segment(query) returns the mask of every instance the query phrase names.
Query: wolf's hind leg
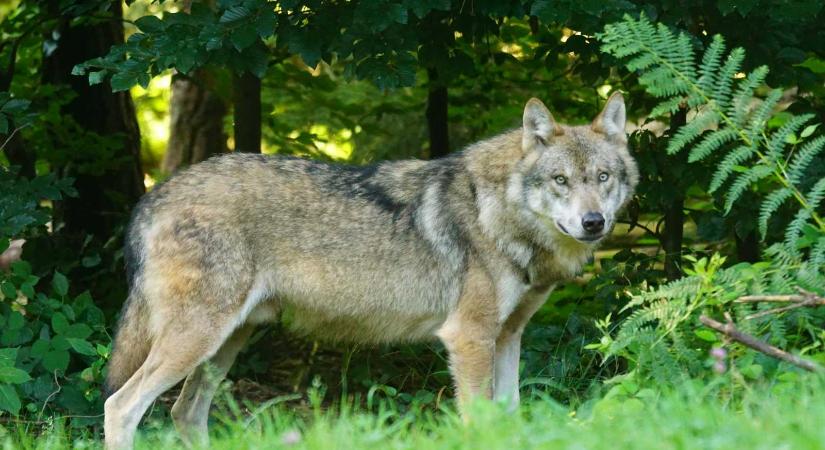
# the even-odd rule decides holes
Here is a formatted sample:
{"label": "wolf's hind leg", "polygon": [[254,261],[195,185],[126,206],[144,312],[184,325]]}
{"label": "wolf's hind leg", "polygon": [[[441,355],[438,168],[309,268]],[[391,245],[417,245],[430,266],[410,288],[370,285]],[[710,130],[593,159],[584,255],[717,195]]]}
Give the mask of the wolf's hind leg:
{"label": "wolf's hind leg", "polygon": [[118,391],[108,398],[104,405],[105,413],[104,425],[105,445],[108,450],[131,448],[136,429],[143,415],[158,396],[176,384],[189,374],[221,346],[224,335],[208,333],[200,329],[189,329],[182,332],[170,326],[156,337],[146,360],[138,370]]}
{"label": "wolf's hind leg", "polygon": [[204,446],[208,444],[208,432],[207,427],[210,405],[220,383],[224,378],[233,364],[238,354],[256,327],[251,324],[245,324],[235,331],[210,360],[201,364],[187,377],[181,392],[172,408],[171,413],[175,426],[186,444]]}

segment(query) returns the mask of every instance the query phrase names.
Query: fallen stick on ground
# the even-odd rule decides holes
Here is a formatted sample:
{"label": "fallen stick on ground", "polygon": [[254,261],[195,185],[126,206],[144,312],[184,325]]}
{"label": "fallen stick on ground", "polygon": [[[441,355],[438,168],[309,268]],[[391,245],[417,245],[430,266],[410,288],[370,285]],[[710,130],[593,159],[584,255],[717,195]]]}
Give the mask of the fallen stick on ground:
{"label": "fallen stick on ground", "polygon": [[724,324],[702,314],[700,321],[706,326],[742,344],[767,355],[787,362],[801,368],[809,371],[822,373],[823,369],[821,366],[780,349],[762,341],[737,329],[733,322],[729,322]]}

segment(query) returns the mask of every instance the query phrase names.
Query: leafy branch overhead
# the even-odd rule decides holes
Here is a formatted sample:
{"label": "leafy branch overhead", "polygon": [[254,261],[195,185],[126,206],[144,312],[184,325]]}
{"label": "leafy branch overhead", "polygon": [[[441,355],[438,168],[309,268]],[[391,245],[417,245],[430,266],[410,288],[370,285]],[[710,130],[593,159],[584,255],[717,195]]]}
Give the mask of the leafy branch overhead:
{"label": "leafy branch overhead", "polygon": [[649,93],[663,101],[651,111],[654,116],[672,113],[683,107],[692,110],[692,118],[670,140],[667,150],[672,155],[690,146],[689,161],[700,161],[718,155],[721,159],[710,183],[709,192],[717,191],[727,184],[724,209],[728,213],[745,191],[763,180],[770,185],[770,192],[762,202],[759,217],[759,230],[764,239],[772,215],[790,198],[796,202],[797,212],[786,230],[785,240],[791,250],[797,249],[797,242],[807,227],[813,227],[819,237],[812,243],[814,253],[825,254],[825,222],[818,212],[825,195],[825,178],[819,180],[805,190],[802,182],[815,158],[825,147],[825,136],[812,137],[819,124],[810,125],[814,115],[791,116],[776,132],[768,133],[767,122],[775,115],[782,93],[779,89],[771,89],[756,107],[751,107],[769,71],[763,65],[748,73],[741,71],[745,53],[740,47],[726,53],[724,38],[715,35],[698,64],[694,43],[686,33],[675,33],[663,24],[655,25],[643,15],[638,20],[626,15],[623,21],[607,26],[598,36],[602,43],[602,51],[622,60],[626,68],[639,74],[639,81]]}
{"label": "leafy branch overhead", "polygon": [[417,65],[415,54],[420,43],[410,22],[421,19],[433,10],[450,10],[451,0],[399,1],[384,0],[352,3],[249,0],[221,0],[215,11],[202,3],[193,3],[190,13],[178,12],[164,13],[162,17],[144,16],[134,22],[140,31],[130,36],[125,44],[113,47],[106,56],[88,61],[75,67],[73,74],[88,76],[90,85],[100,83],[109,78],[113,91],[125,90],[137,84],[146,87],[152,77],[172,68],[184,74],[207,65],[231,68],[235,72],[249,72],[261,78],[266,71],[273,49],[281,49],[300,56],[310,67],[322,60],[330,61],[335,57],[348,62],[348,73],[360,79],[368,79],[383,89],[414,84]]}

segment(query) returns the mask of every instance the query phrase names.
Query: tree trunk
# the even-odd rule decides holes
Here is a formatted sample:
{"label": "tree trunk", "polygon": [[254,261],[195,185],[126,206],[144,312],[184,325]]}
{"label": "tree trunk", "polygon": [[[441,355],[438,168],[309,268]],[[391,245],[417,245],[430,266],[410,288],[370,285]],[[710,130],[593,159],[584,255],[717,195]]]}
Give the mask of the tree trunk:
{"label": "tree trunk", "polygon": [[684,197],[680,196],[673,199],[673,203],[665,209],[664,222],[664,229],[662,235],[662,245],[665,251],[665,270],[668,280],[678,279],[682,276],[681,265],[681,252],[683,239],[684,213]]}
{"label": "tree trunk", "polygon": [[[675,196],[670,204],[665,207],[664,216],[664,229],[662,235],[662,245],[665,252],[665,270],[668,280],[678,279],[682,276],[681,263],[681,252],[683,240],[684,220],[685,220],[684,207],[685,198],[684,192],[680,192],[679,195]],[[669,132],[672,137],[681,126],[685,125],[686,121],[687,109],[681,109],[672,115]],[[683,158],[688,152],[682,152],[673,157],[679,158]]]}
{"label": "tree trunk", "polygon": [[140,160],[140,135],[133,102],[128,91],[115,93],[105,84],[90,86],[86,78],[71,75],[72,68],[77,64],[92,58],[105,55],[111,46],[124,42],[121,1],[112,1],[109,10],[113,13],[114,19],[80,26],[69,27],[70,20],[63,18],[52,35],[60,36],[55,50],[43,59],[43,79],[45,83],[69,85],[77,95],[63,110],[83,129],[105,136],[116,138],[121,145],[112,164],[101,172],[92,173],[75,169],[71,163],[60,169],[67,175],[75,177],[75,186],[79,193],[77,198],[66,200],[61,207],[67,233],[87,232],[105,239],[110,238],[116,226],[124,222],[131,207],[144,192],[143,175]]}
{"label": "tree trunk", "polygon": [[249,72],[238,74],[233,74],[234,131],[235,151],[253,153],[261,153],[261,80]]}
{"label": "tree trunk", "polygon": [[174,76],[172,84],[172,94],[170,104],[170,135],[162,166],[163,171],[170,174],[182,167],[202,161],[216,154],[226,152],[226,136],[223,129],[223,118],[227,111],[224,101],[210,89],[209,75],[203,71],[197,71],[190,77]]}
{"label": "tree trunk", "polygon": [[448,116],[448,94],[447,87],[439,81],[437,70],[431,67],[428,71],[428,82],[429,88],[427,105],[426,110],[426,116],[429,134],[429,157],[432,159],[444,156],[449,153]]}

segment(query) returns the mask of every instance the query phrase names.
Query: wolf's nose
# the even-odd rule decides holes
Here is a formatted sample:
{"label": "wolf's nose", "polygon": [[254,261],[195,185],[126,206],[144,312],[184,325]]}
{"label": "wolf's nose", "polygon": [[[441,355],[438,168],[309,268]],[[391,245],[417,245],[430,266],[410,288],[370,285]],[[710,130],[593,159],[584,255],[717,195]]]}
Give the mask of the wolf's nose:
{"label": "wolf's nose", "polygon": [[596,233],[602,231],[604,227],[605,220],[602,214],[597,212],[588,212],[583,216],[582,221],[582,225],[585,231],[592,233]]}

